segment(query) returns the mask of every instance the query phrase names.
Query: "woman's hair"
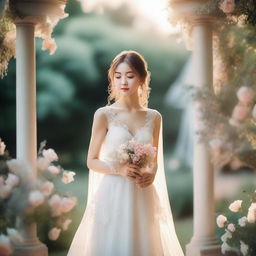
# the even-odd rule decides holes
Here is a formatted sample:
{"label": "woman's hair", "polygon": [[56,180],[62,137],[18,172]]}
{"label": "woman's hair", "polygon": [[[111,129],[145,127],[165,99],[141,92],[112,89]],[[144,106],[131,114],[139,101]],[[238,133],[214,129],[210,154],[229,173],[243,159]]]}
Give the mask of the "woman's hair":
{"label": "woman's hair", "polygon": [[150,79],[150,75],[151,73],[146,69],[148,69],[148,65],[143,56],[137,52],[132,50],[127,50],[129,51],[123,51],[116,56],[113,60],[108,71],[108,79],[109,83],[108,88],[108,104],[106,105],[110,105],[110,101],[114,99],[115,101],[117,98],[116,91],[115,87],[113,83],[114,75],[116,69],[118,65],[125,62],[126,63],[138,74],[140,79],[142,82],[141,87],[140,85],[138,89],[139,99],[140,104],[144,107],[148,107],[148,100],[151,89],[149,86]]}

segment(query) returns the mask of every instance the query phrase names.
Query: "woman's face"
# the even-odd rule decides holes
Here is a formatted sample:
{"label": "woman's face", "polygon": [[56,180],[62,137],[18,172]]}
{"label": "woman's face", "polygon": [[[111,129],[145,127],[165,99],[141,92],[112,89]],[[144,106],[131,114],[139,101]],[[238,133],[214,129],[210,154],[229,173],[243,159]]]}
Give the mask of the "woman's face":
{"label": "woman's face", "polygon": [[114,77],[113,82],[118,94],[121,96],[126,96],[134,94],[138,89],[141,83],[140,80],[139,75],[133,70],[131,68],[127,63],[123,62],[118,65],[114,73]]}

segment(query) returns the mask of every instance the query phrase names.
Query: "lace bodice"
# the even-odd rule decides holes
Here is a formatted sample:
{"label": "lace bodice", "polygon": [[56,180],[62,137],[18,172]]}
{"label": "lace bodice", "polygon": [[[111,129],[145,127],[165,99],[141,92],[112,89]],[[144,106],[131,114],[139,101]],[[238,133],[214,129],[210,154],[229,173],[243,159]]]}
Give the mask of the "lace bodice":
{"label": "lace bodice", "polygon": [[104,141],[101,149],[100,158],[106,160],[115,161],[115,153],[117,148],[123,143],[129,140],[133,139],[142,143],[153,143],[153,137],[154,121],[158,111],[153,109],[148,108],[145,117],[143,125],[138,128],[135,132],[135,134],[132,134],[127,124],[122,121],[120,117],[120,110],[114,107],[109,106],[105,106],[98,109],[103,112],[106,116],[108,121],[108,130]]}

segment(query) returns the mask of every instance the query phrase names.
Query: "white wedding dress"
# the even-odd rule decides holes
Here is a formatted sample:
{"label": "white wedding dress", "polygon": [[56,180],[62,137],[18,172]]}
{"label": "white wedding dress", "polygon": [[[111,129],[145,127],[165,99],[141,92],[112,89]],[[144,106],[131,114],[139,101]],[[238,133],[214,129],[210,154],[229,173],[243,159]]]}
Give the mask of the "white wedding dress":
{"label": "white wedding dress", "polygon": [[[153,183],[149,186],[145,188],[141,188],[131,180],[119,175],[108,175],[89,170],[89,183],[87,203],[85,213],[74,237],[67,256],[184,256],[176,235],[171,214],[166,185],[158,182],[165,182],[165,176],[160,177],[159,164],[162,169],[163,163],[159,162],[162,159],[158,157],[158,167],[157,174]],[[147,108],[144,125],[140,128],[136,130],[136,134],[132,135],[128,127],[119,117],[120,112],[117,108],[110,106],[103,106],[98,111],[103,111],[108,120],[108,131],[101,149],[99,158],[104,161],[108,161],[113,164],[117,160],[113,157],[115,152],[119,145],[131,139],[135,139],[140,142],[145,143],[153,143],[153,125],[157,110]],[[161,137],[162,135],[162,123],[161,125]],[[164,175],[164,168],[161,173]],[[159,150],[158,153],[163,154]]]}

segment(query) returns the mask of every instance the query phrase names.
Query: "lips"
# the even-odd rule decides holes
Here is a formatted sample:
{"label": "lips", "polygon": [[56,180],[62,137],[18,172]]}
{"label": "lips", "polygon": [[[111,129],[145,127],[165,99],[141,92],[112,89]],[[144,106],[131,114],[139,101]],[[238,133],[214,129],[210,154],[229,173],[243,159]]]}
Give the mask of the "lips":
{"label": "lips", "polygon": [[130,90],[128,89],[130,88],[121,88],[121,90],[126,91]]}

